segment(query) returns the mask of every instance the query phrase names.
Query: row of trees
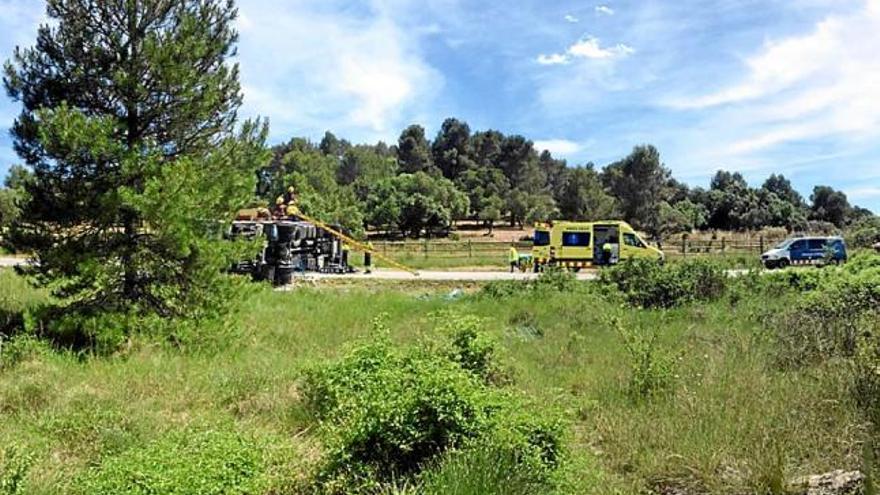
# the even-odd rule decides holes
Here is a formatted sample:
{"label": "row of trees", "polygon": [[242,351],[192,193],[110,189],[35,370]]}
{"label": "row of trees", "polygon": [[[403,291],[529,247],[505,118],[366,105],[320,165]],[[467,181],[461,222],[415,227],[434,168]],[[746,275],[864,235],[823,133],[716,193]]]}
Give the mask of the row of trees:
{"label": "row of trees", "polygon": [[591,163],[573,168],[547,151],[539,152],[527,138],[491,130],[472,133],[467,123],[451,118],[445,121],[433,141],[428,139],[422,126],[414,125],[404,129],[395,145],[354,145],[328,132],[318,144],[299,137],[274,148],[274,160],[258,173],[258,195],[265,201],[271,201],[291,183],[299,190],[302,207],[310,213],[358,231],[366,227],[411,236],[443,234],[455,219],[480,221],[490,230],[500,220],[518,226],[549,219],[595,220],[605,218],[622,218],[641,229],[656,235],[700,229],[742,230],[781,226],[790,230],[839,229],[872,215],[870,211],[850,205],[845,194],[827,186],[817,186],[807,202],[783,175],[772,174],[759,188],[751,187],[739,173],[717,171],[708,188],[692,188],[674,179],[654,146],[636,146],[628,156],[599,170]]}

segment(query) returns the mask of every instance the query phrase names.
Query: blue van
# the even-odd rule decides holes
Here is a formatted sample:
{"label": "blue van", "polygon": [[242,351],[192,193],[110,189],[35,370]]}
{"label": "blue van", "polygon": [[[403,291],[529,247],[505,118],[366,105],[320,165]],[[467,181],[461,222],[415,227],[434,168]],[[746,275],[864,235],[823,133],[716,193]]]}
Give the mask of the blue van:
{"label": "blue van", "polygon": [[847,258],[846,246],[844,240],[838,236],[831,237],[801,237],[787,239],[768,251],[762,254],[761,259],[764,266],[769,269],[778,268],[784,268],[790,265],[811,264],[822,264],[829,261],[837,264],[845,262]]}

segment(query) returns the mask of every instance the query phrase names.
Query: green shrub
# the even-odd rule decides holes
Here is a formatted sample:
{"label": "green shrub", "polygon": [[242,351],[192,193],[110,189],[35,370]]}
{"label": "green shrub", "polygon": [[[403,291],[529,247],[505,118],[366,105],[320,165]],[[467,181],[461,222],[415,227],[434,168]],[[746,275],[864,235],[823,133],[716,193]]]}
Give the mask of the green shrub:
{"label": "green shrub", "polygon": [[47,352],[48,348],[45,343],[29,335],[18,335],[7,340],[0,337],[0,370],[12,368],[19,363],[33,357]]}
{"label": "green shrub", "polygon": [[484,373],[493,368],[491,348],[470,321],[463,330],[451,333],[453,340],[445,349],[459,349],[455,352],[435,352],[437,347],[424,345],[402,349],[391,344],[380,327],[380,335],[371,342],[355,348],[338,361],[311,369],[306,375],[304,393],[309,408],[321,424],[326,446],[326,454],[315,480],[322,491],[332,493],[371,492],[401,480],[415,479],[422,469],[454,450],[465,450],[476,444],[503,445],[510,449],[521,469],[545,474],[553,470],[561,455],[561,429],[553,414],[528,416],[528,409],[518,397],[488,385]]}
{"label": "green shrub", "polygon": [[538,291],[548,291],[571,292],[583,285],[578,282],[575,273],[566,270],[561,268],[549,267],[535,279],[531,281],[531,289]]}
{"label": "green shrub", "polygon": [[143,495],[162,494],[245,495],[265,493],[263,446],[257,440],[229,431],[206,430],[177,432],[168,435],[148,445],[131,448],[116,456],[107,458],[75,481],[75,492],[86,494]]}
{"label": "green shrub", "polygon": [[628,392],[635,399],[643,399],[658,395],[669,390],[674,380],[674,359],[659,348],[657,331],[654,327],[646,328],[628,326],[615,319],[614,324],[629,358],[630,374]]}
{"label": "green shrub", "polygon": [[446,339],[435,352],[441,353],[461,368],[471,372],[476,376],[487,383],[502,383],[505,379],[502,371],[496,360],[496,342],[484,331],[485,319],[472,315],[464,315],[451,311],[442,311],[432,316],[437,323],[437,332]]}
{"label": "green shrub", "polygon": [[544,291],[569,292],[582,289],[587,285],[578,281],[574,273],[561,268],[549,267],[535,279],[523,281],[508,280],[492,281],[484,285],[479,293],[480,297],[492,299],[500,299],[531,294]]}
{"label": "green shrub", "polygon": [[846,236],[847,242],[851,248],[867,248],[871,247],[873,243],[880,241],[880,216],[873,216],[861,220],[851,227]]}
{"label": "green shrub", "polygon": [[0,495],[18,495],[24,493],[27,475],[33,463],[33,457],[21,448],[15,445],[10,445],[0,449]]}
{"label": "green shrub", "polygon": [[710,301],[719,298],[725,291],[727,284],[727,278],[723,269],[715,263],[702,259],[689,260],[678,263],[663,264],[654,260],[642,259],[628,259],[617,265],[604,269],[600,274],[600,283],[616,287],[624,296],[629,303],[635,306],[649,308],[668,308],[694,301]]}
{"label": "green shrub", "polygon": [[861,335],[858,341],[854,364],[855,371],[853,396],[875,428],[880,432],[880,319],[863,322]]}
{"label": "green shrub", "polygon": [[779,295],[789,290],[794,290],[800,292],[809,292],[817,289],[823,286],[833,274],[827,270],[806,269],[802,270],[798,269],[791,269],[789,270],[774,271],[761,274],[759,279],[762,283],[762,289],[769,294],[774,295]]}
{"label": "green shrub", "polygon": [[772,321],[779,344],[778,362],[785,367],[797,366],[836,357],[852,357],[855,353],[862,326],[880,317],[880,267],[875,266],[869,258],[823,278],[820,287],[803,296],[786,311]]}
{"label": "green shrub", "polygon": [[844,265],[843,270],[846,273],[858,273],[873,269],[880,269],[880,254],[870,251],[860,251],[851,257],[848,262]]}

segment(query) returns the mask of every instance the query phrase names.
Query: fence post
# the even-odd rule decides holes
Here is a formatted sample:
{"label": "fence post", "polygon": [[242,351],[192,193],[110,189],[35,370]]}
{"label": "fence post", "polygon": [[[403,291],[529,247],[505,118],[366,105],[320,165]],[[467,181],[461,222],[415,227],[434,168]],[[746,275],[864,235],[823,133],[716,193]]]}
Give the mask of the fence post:
{"label": "fence post", "polygon": [[764,253],[765,249],[764,248],[764,237],[765,236],[761,235],[759,237],[759,245],[760,253]]}
{"label": "fence post", "polygon": [[726,252],[726,237],[722,237],[721,242],[721,252],[724,253]]}
{"label": "fence post", "polygon": [[428,257],[428,239],[426,238],[425,237],[423,247],[424,245],[424,258],[427,259]]}
{"label": "fence post", "polygon": [[682,240],[681,251],[683,256],[686,257],[687,255],[687,234],[682,234]]}
{"label": "fence post", "polygon": [[469,239],[468,242],[468,257],[471,258],[473,257],[472,242],[473,241]]}

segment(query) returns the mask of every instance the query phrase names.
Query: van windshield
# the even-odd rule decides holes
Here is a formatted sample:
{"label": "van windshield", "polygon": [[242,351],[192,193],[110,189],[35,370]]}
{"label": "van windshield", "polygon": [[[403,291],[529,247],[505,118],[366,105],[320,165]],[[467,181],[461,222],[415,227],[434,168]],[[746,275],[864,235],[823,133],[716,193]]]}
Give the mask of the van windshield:
{"label": "van windshield", "polygon": [[776,249],[784,249],[788,247],[795,239],[786,239],[775,246]]}
{"label": "van windshield", "polygon": [[534,238],[534,246],[546,246],[550,244],[550,233],[547,231],[535,231]]}

